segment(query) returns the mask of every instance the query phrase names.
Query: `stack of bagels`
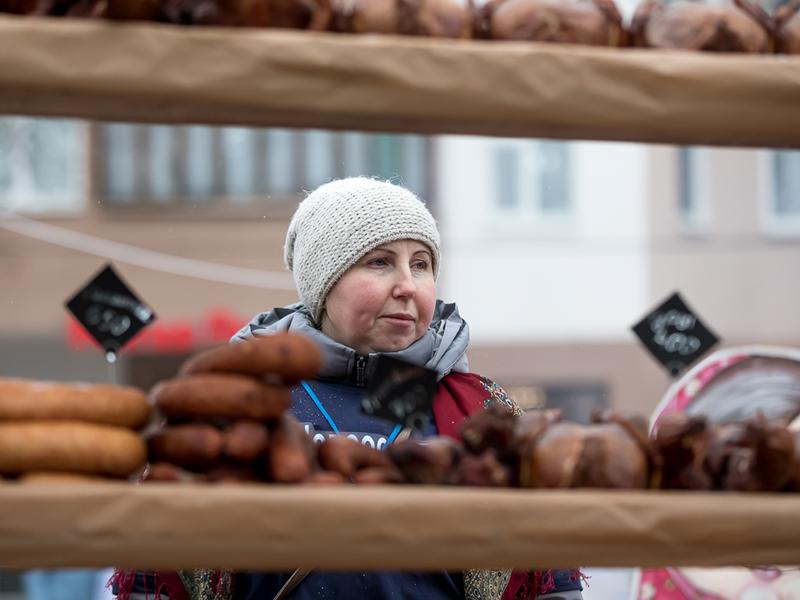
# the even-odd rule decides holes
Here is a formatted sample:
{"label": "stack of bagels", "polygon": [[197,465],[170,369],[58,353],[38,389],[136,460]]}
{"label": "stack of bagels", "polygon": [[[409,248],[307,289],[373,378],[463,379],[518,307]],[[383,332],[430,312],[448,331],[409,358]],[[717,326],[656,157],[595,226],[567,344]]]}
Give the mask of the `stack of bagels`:
{"label": "stack of bagels", "polygon": [[134,388],[112,385],[49,382],[7,378],[0,378],[0,476],[27,481],[112,478],[125,479],[141,470],[147,459],[146,445],[137,430],[146,425],[151,415],[151,408],[144,393]]}

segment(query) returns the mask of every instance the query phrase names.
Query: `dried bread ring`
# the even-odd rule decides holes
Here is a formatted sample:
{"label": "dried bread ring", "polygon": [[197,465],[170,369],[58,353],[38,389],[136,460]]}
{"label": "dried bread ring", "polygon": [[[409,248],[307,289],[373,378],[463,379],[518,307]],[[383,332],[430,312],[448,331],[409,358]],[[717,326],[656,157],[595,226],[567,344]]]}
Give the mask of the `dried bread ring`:
{"label": "dried bread ring", "polygon": [[136,429],[142,427],[150,418],[151,408],[144,393],[136,388],[113,385],[78,383],[59,383],[7,378],[0,378],[0,421],[74,420],[114,425]]}
{"label": "dried bread ring", "polygon": [[147,456],[146,444],[139,435],[127,429],[108,425],[70,421],[38,421],[34,422],[10,422],[0,423],[0,473],[14,475],[35,471],[49,471],[100,474],[115,477],[127,477],[145,464]]}

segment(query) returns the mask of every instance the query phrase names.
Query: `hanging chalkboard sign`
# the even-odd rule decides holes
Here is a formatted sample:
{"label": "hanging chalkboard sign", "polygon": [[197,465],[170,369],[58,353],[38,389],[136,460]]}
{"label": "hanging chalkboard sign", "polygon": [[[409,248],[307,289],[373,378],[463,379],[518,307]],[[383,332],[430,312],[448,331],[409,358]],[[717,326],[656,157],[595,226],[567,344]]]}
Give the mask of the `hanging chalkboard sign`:
{"label": "hanging chalkboard sign", "polygon": [[718,343],[719,339],[689,308],[678,293],[676,292],[636,324],[632,329],[652,355],[656,358],[674,378],[711,348]]}
{"label": "hanging chalkboard sign", "polygon": [[437,384],[437,371],[415,365],[384,355],[379,355],[375,369],[371,376],[367,390],[362,402],[362,413],[381,418],[418,431],[424,431],[432,418],[432,406]]}
{"label": "hanging chalkboard sign", "polygon": [[65,303],[66,307],[103,348],[106,352],[106,358],[112,363],[118,353],[137,333],[156,320],[155,312],[146,304],[141,301],[109,264],[102,270]]}

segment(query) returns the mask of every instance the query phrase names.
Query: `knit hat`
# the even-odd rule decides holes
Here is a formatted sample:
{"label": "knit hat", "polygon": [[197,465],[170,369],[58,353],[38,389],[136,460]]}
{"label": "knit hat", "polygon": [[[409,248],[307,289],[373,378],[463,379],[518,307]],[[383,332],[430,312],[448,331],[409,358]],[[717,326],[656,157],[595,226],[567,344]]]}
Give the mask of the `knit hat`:
{"label": "knit hat", "polygon": [[342,275],[369,251],[388,242],[404,239],[418,240],[428,246],[432,254],[434,277],[438,275],[440,238],[434,219],[423,203],[410,191],[398,185],[363,177],[353,177],[330,182],[319,187],[308,195],[299,205],[289,225],[284,248],[284,258],[286,265],[293,273],[296,286],[303,304],[308,308],[315,322],[319,325],[326,295]]}

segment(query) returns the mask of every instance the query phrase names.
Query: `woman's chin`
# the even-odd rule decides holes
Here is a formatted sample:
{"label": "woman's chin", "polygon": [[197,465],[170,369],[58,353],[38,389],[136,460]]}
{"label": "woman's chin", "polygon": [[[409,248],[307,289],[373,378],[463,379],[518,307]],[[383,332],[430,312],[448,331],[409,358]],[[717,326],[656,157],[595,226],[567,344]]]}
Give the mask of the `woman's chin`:
{"label": "woman's chin", "polygon": [[394,338],[379,340],[376,341],[372,344],[373,352],[395,352],[403,350],[412,344],[416,340],[411,337],[405,337],[403,338]]}

